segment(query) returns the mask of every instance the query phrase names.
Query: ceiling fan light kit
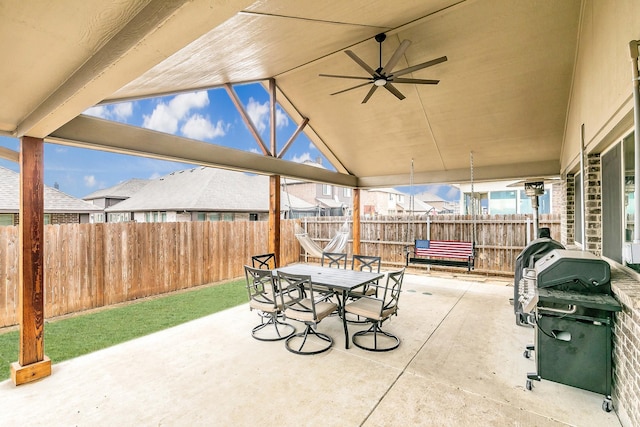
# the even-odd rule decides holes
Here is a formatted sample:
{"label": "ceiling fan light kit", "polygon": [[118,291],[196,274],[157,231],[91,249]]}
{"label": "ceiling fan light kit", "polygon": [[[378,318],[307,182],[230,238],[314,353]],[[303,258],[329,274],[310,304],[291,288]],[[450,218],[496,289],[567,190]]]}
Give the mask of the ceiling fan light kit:
{"label": "ceiling fan light kit", "polygon": [[400,100],[406,97],[392,84],[421,84],[434,85],[439,83],[439,80],[434,80],[407,78],[398,78],[400,76],[414,72],[424,68],[438,64],[447,60],[446,56],[440,57],[433,60],[412,66],[393,72],[393,69],[404,54],[411,42],[405,39],[396,50],[386,64],[382,67],[382,44],[387,37],[383,32],[375,36],[375,40],[379,43],[379,67],[375,70],[349,49],[344,52],[371,76],[370,77],[339,75],[323,74],[318,75],[324,77],[363,80],[367,80],[367,82],[330,94],[335,95],[372,84],[371,88],[361,103],[366,103],[374,93],[378,87],[383,87],[395,96]]}

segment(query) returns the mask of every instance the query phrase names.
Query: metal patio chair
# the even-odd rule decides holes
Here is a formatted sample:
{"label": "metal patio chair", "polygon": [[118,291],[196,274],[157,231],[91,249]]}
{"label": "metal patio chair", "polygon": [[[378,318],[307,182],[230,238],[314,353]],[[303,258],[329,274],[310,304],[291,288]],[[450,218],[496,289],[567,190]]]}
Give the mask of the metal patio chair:
{"label": "metal patio chair", "polygon": [[273,269],[277,268],[276,259],[274,253],[267,253],[265,254],[255,255],[251,257],[252,263],[253,268],[265,269]]}
{"label": "metal patio chair", "polygon": [[[280,295],[284,309],[283,314],[285,319],[291,319],[303,322],[306,326],[303,332],[292,335],[286,339],[285,344],[286,349],[294,354],[308,355],[321,353],[330,349],[334,341],[329,335],[315,331],[317,326],[323,319],[336,310],[337,304],[329,302],[315,300],[315,291],[310,276],[289,274],[278,271],[278,279],[281,289]],[[313,336],[319,339],[307,340]]]}
{"label": "metal patio chair", "polygon": [[[372,323],[369,329],[357,332],[353,334],[352,341],[354,345],[365,350],[379,352],[392,350],[398,347],[400,343],[400,339],[392,333],[382,330],[382,324],[393,315],[397,315],[398,307],[398,302],[401,290],[405,269],[387,273],[387,278],[382,297],[380,298],[373,296],[363,296],[357,300],[345,305],[345,312],[353,314],[360,317],[365,318],[367,322]],[[368,341],[363,337],[371,337],[373,342]]]}
{"label": "metal patio chair", "polygon": [[[252,335],[255,339],[263,341],[276,341],[285,339],[293,335],[296,331],[295,327],[278,319],[283,310],[283,299],[279,294],[278,288],[272,271],[267,269],[259,269],[244,265],[245,271],[246,282],[249,298],[249,305],[251,310],[258,310],[262,319],[261,323],[252,329]],[[269,334],[265,329],[272,324],[276,334]]]}

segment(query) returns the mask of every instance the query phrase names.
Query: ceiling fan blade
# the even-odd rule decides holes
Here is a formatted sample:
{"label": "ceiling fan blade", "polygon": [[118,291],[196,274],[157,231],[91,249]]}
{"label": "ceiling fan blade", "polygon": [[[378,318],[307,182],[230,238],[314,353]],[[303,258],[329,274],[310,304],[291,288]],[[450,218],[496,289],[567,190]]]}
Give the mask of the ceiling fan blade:
{"label": "ceiling fan blade", "polygon": [[400,83],[423,84],[427,84],[434,85],[439,83],[439,80],[414,79],[412,78],[393,78],[388,81],[392,81],[394,83]]}
{"label": "ceiling fan blade", "polygon": [[396,50],[392,56],[387,63],[380,72],[380,74],[384,74],[386,72],[391,72],[404,53],[411,43],[409,40],[403,40],[399,47]]}
{"label": "ceiling fan blade", "polygon": [[349,91],[354,89],[362,87],[367,85],[371,83],[369,82],[365,82],[367,83],[360,84],[343,90],[336,92],[330,94],[330,95],[334,95]]}
{"label": "ceiling fan blade", "polygon": [[350,57],[371,75],[376,76],[377,74],[371,67],[350,50],[346,50],[345,53]]}
{"label": "ceiling fan blade", "polygon": [[362,104],[366,103],[371,97],[378,87],[379,86],[373,85],[365,97],[362,102]]}
{"label": "ceiling fan blade", "polygon": [[393,73],[392,74],[394,77],[399,76],[406,74],[431,66],[447,61],[447,57],[445,56],[438,58],[430,61],[406,68]]}
{"label": "ceiling fan blade", "polygon": [[372,79],[373,78],[369,77],[351,76],[341,75],[323,74],[319,74],[319,76],[324,77],[341,78],[350,79],[354,79],[367,80],[371,81]]}
{"label": "ceiling fan blade", "polygon": [[405,97],[398,89],[394,87],[391,83],[387,82],[384,86],[384,88],[388,90],[390,92],[400,100],[406,99],[405,98]]}

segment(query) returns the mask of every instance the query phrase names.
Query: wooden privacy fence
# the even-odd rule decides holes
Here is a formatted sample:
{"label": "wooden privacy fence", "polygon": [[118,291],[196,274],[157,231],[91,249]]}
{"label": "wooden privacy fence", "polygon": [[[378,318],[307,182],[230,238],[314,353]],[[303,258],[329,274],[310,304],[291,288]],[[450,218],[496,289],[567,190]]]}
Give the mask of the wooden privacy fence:
{"label": "wooden privacy fence", "polygon": [[[475,273],[513,275],[517,256],[531,239],[536,238],[533,234],[533,224],[529,215],[485,215],[476,217],[461,215],[440,215],[425,217],[386,217],[361,220],[361,254],[382,256],[383,264],[390,266],[398,266],[405,265],[405,248],[409,245],[413,245],[415,239],[475,241],[476,250]],[[308,234],[323,247],[344,222],[352,219],[341,217],[310,217],[302,219],[302,227],[307,229]],[[540,227],[549,227],[553,238],[560,241],[560,215],[540,215],[539,223]],[[348,250],[352,254],[351,241]],[[434,269],[447,268],[430,266]],[[428,268],[423,266],[417,268]]]}
{"label": "wooden privacy fence", "polygon": [[[242,276],[244,264],[250,263],[250,256],[268,251],[268,222],[232,222],[129,223],[45,225],[44,254],[45,286],[45,314],[47,318],[150,296]],[[18,324],[17,313],[19,289],[18,262],[18,227],[0,227],[0,327]],[[281,220],[281,237],[282,243],[281,262],[285,264],[299,260],[300,248],[294,234],[296,220]]]}
{"label": "wooden privacy fence", "polygon": [[[244,264],[248,263],[251,255],[266,252],[268,247],[268,222],[224,222],[138,223],[45,225],[44,267],[45,271],[45,314],[48,318],[242,276]],[[475,272],[489,274],[513,274],[516,257],[527,243],[533,227],[530,219],[523,215],[482,216],[474,220],[469,216],[448,216],[414,217],[363,219],[361,223],[361,254],[381,256],[385,267],[398,267],[405,264],[405,248],[416,239],[455,240],[473,241],[475,227],[476,256]],[[0,327],[17,324],[18,286],[18,227],[0,227]],[[349,217],[314,217],[301,220],[310,236],[323,248]],[[295,237],[295,226],[300,220],[281,220],[281,264],[305,260],[305,254]],[[552,236],[559,240],[560,216],[541,215],[540,226],[550,227]],[[351,241],[347,252],[352,253]]]}

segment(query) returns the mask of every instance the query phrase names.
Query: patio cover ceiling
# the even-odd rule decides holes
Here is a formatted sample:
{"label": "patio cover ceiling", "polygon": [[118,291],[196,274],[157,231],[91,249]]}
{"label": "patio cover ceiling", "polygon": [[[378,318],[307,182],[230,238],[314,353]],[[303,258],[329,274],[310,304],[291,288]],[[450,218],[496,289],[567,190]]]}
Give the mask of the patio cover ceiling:
{"label": "patio cover ceiling", "polygon": [[[110,1],[63,0],[53,2],[31,1],[0,3],[0,49],[6,58],[0,70],[0,132],[8,135],[42,137],[47,141],[176,160],[205,165],[247,170],[356,187],[376,187],[409,184],[412,158],[415,183],[456,183],[470,180],[470,155],[472,151],[476,181],[559,175],[560,158],[577,46],[581,0],[506,0],[300,1],[296,0],[240,1],[130,0]],[[310,119],[305,131],[322,153],[337,167],[334,172],[115,123],[79,115],[96,104],[275,78],[277,99],[295,121]],[[375,69],[378,63],[378,45],[372,37],[381,32],[388,34],[383,46],[383,64],[405,38],[412,42],[395,69],[404,68],[446,55],[449,61],[402,76],[440,80],[439,85],[396,85],[407,98],[401,101],[381,87],[365,105],[361,102],[369,88],[364,87],[333,96],[329,94],[360,83],[356,81],[318,77],[320,73],[365,76],[363,70],[342,51],[350,49]],[[277,141],[279,151],[286,141]]]}

